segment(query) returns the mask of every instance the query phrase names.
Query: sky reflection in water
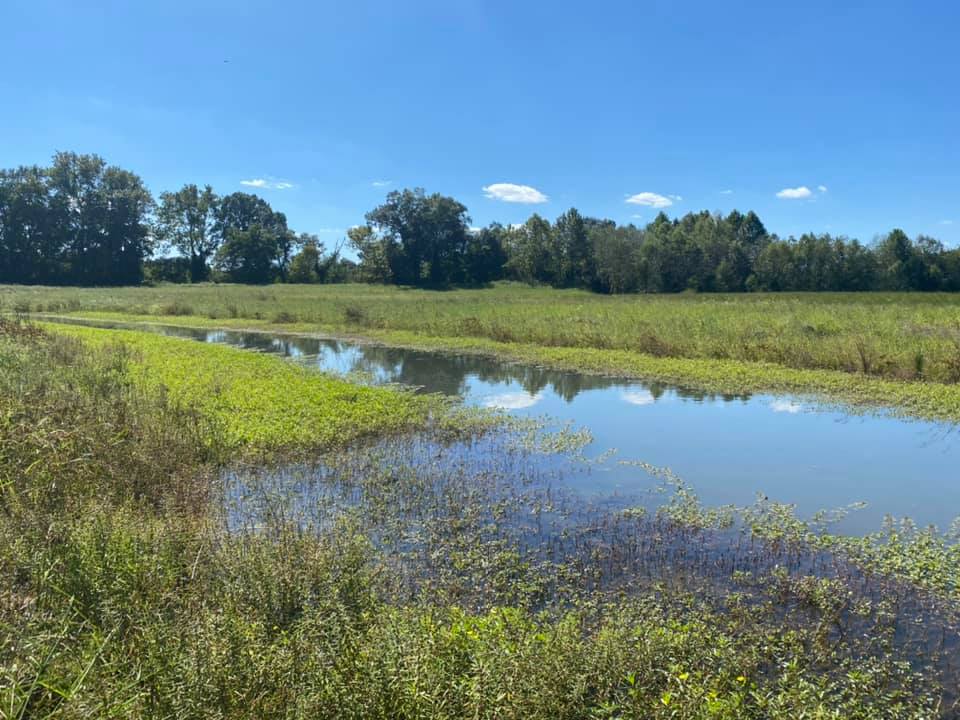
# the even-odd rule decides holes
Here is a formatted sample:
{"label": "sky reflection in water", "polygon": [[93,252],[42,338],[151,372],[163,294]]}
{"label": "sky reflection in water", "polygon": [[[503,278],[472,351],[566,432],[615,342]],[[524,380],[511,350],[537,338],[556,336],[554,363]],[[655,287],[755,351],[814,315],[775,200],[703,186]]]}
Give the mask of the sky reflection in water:
{"label": "sky reflection in water", "polygon": [[544,416],[590,430],[594,440],[585,452],[596,456],[614,447],[617,451],[611,459],[568,476],[568,483],[578,491],[593,495],[634,495],[656,484],[646,473],[621,461],[640,461],[669,469],[691,484],[706,504],[751,504],[759,493],[782,502],[795,503],[802,515],[863,501],[868,505],[850,516],[841,527],[849,533],[876,530],[885,514],[909,515],[922,524],[935,523],[944,529],[960,511],[959,452],[953,425],[907,420],[881,415],[850,415],[835,409],[823,409],[795,398],[764,395],[718,395],[664,385],[558,371],[475,356],[437,354],[324,339],[226,331],[208,331],[169,327],[154,327],[165,333],[277,354],[335,373],[362,373],[378,382],[398,383],[463,398],[468,404],[501,409],[523,416]]}

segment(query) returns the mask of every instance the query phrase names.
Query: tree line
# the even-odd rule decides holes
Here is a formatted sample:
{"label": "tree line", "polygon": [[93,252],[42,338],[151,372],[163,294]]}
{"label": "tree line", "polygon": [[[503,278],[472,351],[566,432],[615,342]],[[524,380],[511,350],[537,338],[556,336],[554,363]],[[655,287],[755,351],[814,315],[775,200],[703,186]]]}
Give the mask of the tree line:
{"label": "tree line", "polygon": [[213,278],[245,283],[280,281],[315,282],[335,280],[341,273],[339,249],[327,254],[316,235],[296,234],[288,226],[286,217],[256,195],[239,192],[219,197],[209,186],[186,185],[176,192],[162,192],[156,201],[136,174],[108,164],[98,156],[62,152],[55,155],[49,167],[23,167],[0,171],[0,282],[63,285],[129,285],[145,281],[200,282]]}
{"label": "tree line", "polygon": [[[283,214],[256,195],[240,192],[219,196],[208,186],[188,185],[154,199],[136,174],[108,164],[99,156],[57,152],[50,166],[0,170],[0,283],[122,285],[149,281],[198,282],[210,280],[249,283],[283,282],[310,283],[358,281],[419,286],[481,285],[504,278],[562,288],[579,287],[602,293],[885,290],[960,291],[960,250],[948,250],[936,239],[922,235],[912,239],[897,228],[868,245],[840,236],[808,234],[784,239],[768,232],[756,213],[690,213],[674,220],[661,213],[645,227],[583,216],[572,208],[552,222],[536,214],[520,225],[473,228],[466,207],[453,198],[412,188],[388,193],[384,203],[367,213],[364,224],[348,229],[345,241],[329,250],[315,235],[291,231]],[[344,242],[354,248],[357,263],[341,256]]]}

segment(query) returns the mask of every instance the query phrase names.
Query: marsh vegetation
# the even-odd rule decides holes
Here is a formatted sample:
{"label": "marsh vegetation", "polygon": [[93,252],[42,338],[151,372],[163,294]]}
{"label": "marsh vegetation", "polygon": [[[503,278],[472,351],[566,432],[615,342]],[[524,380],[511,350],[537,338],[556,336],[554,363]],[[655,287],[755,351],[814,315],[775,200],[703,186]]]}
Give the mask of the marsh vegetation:
{"label": "marsh vegetation", "polygon": [[[854,539],[832,535],[826,517],[802,522],[789,508],[767,501],[748,508],[705,509],[688,487],[666,474],[659,506],[582,501],[563,482],[580,462],[577,437],[530,439],[530,433],[429,397],[384,387],[357,387],[268,356],[140,333],[72,328],[68,331],[5,320],[0,325],[0,489],[0,624],[0,709],[7,717],[714,717],[918,718],[955,715],[959,558],[953,536],[895,523],[874,535]],[[297,426],[269,423],[270,433],[242,433],[246,418],[268,417],[298,403],[304,391],[319,394]],[[239,399],[228,382],[234,371],[257,390]],[[331,424],[341,431],[312,439],[302,429]]]}
{"label": "marsh vegetation", "polygon": [[882,406],[929,419],[960,420],[960,332],[957,296],[946,294],[877,293],[653,295],[608,297],[576,290],[557,290],[506,284],[490,289],[441,292],[361,285],[251,287],[230,285],[134,287],[113,290],[8,286],[0,288],[0,306],[8,312],[70,314],[104,318],[155,321],[207,327],[264,328],[291,331],[354,334],[400,346],[481,353],[564,369],[659,380],[711,392],[737,393],[763,391],[816,394],[854,404]]}

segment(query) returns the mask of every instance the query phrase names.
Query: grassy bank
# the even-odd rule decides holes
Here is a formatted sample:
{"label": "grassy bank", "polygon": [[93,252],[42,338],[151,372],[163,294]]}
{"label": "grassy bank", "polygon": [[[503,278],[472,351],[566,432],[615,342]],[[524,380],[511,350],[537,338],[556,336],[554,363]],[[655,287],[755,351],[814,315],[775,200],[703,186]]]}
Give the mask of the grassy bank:
{"label": "grassy bank", "polygon": [[260,287],[215,285],[106,289],[0,287],[0,307],[6,311],[66,313],[109,318],[170,322],[209,327],[237,327],[351,334],[398,345],[484,353],[563,368],[657,379],[717,392],[783,391],[816,394],[844,402],[892,407],[916,416],[960,420],[960,298],[951,295],[910,293],[647,296],[605,297],[587,293],[504,284],[491,289],[438,292],[365,285]]}
{"label": "grassy bank", "polygon": [[[923,718],[951,712],[951,690],[942,691],[937,639],[951,632],[956,557],[938,537],[899,535],[864,576],[840,558],[824,559],[825,540],[772,510],[754,514],[755,541],[717,546],[711,527],[721,516],[703,512],[683,493],[656,518],[565,506],[555,488],[544,486],[529,457],[492,439],[459,445],[395,435],[392,423],[375,427],[383,443],[340,448],[322,456],[318,468],[255,467],[226,479],[217,469],[237,455],[236,435],[221,430],[232,408],[196,394],[220,391],[207,367],[235,368],[272,405],[308,387],[276,365],[251,365],[221,348],[128,333],[46,331],[5,321],[0,326],[0,712],[3,717],[404,718]],[[312,401],[320,410],[342,412],[339,387],[313,375],[324,391]],[[802,552],[803,543],[818,543],[815,562]],[[378,392],[355,402],[383,403]]]}
{"label": "grassy bank", "polygon": [[213,432],[221,436],[216,440],[230,447],[257,450],[302,448],[325,449],[348,445],[363,436],[373,437],[424,427],[432,411],[441,410],[440,400],[393,389],[363,387],[286,362],[277,358],[218,345],[204,345],[143,333],[60,325],[57,334],[76,338],[92,349],[115,345],[118,353],[128,353],[131,361],[125,376],[143,392],[164,392],[176,405],[188,405],[203,415]]}

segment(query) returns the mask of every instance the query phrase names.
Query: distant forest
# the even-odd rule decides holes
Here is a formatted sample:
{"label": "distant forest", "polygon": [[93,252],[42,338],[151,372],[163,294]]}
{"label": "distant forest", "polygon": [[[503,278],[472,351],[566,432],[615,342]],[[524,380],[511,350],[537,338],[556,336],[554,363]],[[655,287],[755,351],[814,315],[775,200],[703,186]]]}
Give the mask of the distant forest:
{"label": "distant forest", "polygon": [[[572,208],[552,222],[535,214],[521,225],[472,228],[467,208],[455,199],[417,189],[392,192],[337,244],[330,249],[314,235],[292,231],[283,215],[258,196],[240,192],[219,197],[209,186],[188,185],[154,199],[137,174],[108,164],[100,156],[57,153],[49,167],[23,167],[0,171],[0,282],[61,285],[126,285],[147,282],[197,282],[210,280],[245,283],[323,283],[357,281],[431,287],[485,284],[502,278],[606,293],[702,291],[707,292],[779,291],[960,290],[960,250],[947,250],[939,240],[922,235],[912,239],[898,228],[868,244],[840,236],[811,234],[785,238],[769,233],[755,213],[691,213],[673,221],[662,213],[644,228],[585,216]],[[341,256],[347,242],[357,254],[358,263]]]}

